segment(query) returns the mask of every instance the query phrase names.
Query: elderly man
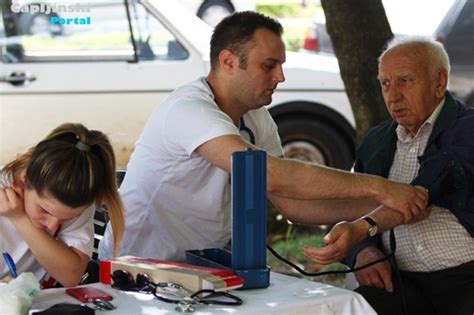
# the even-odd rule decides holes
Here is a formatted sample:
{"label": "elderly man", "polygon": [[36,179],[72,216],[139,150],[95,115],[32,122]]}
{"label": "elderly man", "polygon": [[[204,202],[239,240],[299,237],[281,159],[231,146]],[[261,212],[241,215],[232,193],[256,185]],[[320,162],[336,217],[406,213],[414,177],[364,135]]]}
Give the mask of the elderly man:
{"label": "elderly man", "polygon": [[[357,153],[356,171],[384,176],[392,180],[424,186],[429,189],[431,212],[427,218],[412,224],[398,226],[394,230],[396,242],[395,263],[400,270],[400,277],[394,277],[396,266],[385,261],[356,272],[356,278],[361,286],[357,289],[371,304],[379,314],[401,314],[405,304],[409,314],[474,314],[474,198],[473,193],[474,173],[474,110],[467,109],[446,91],[449,71],[449,59],[442,45],[429,39],[412,38],[399,42],[392,42],[379,59],[379,78],[384,99],[392,118],[373,129],[364,140]],[[358,240],[401,224],[401,216],[388,209],[380,209],[377,213],[350,223],[344,222],[336,225],[326,237],[328,246],[322,249],[306,248],[305,253],[308,257],[325,263],[341,258],[342,254]],[[357,246],[346,259],[347,265],[358,267],[380,258],[390,251],[390,235],[386,232],[379,238],[373,238]],[[406,302],[402,303],[402,291]]]}

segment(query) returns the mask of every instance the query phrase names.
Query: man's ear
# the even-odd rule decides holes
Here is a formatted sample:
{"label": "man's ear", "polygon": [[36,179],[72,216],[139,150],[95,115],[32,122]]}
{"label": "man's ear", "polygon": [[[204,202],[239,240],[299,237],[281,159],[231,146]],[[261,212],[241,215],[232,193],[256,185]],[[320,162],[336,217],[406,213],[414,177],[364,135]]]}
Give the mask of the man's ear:
{"label": "man's ear", "polygon": [[220,67],[223,71],[227,72],[231,72],[232,71],[237,67],[238,67],[238,59],[236,55],[231,51],[227,49],[223,49],[219,54],[219,59]]}
{"label": "man's ear", "polygon": [[443,98],[446,92],[448,83],[448,73],[446,69],[443,69],[438,72],[438,77],[436,91],[436,96],[439,98]]}

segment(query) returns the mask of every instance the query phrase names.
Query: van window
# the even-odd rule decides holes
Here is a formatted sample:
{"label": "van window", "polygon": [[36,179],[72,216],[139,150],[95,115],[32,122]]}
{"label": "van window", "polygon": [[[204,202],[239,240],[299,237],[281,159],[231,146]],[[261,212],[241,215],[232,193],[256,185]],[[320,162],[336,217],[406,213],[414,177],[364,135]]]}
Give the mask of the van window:
{"label": "van window", "polygon": [[[146,60],[187,59],[188,53],[176,39],[171,32],[167,29],[137,1],[128,1],[129,15],[123,1],[109,1],[99,0],[88,3],[83,2],[72,5],[65,4],[59,5],[57,1],[37,1],[21,0],[8,7],[3,6],[2,24],[10,28],[5,35],[0,35],[1,50],[5,52],[8,58],[2,58],[3,62],[17,63],[26,62],[103,61],[125,61]],[[132,25],[134,38],[136,45],[132,44],[130,29]],[[6,21],[13,21],[9,25]]]}
{"label": "van window", "polygon": [[137,43],[138,55],[141,60],[151,60],[155,59],[164,60],[180,60],[187,59],[189,54],[184,47],[180,44],[172,33],[154,16],[142,5],[133,0],[129,7],[135,41]]}

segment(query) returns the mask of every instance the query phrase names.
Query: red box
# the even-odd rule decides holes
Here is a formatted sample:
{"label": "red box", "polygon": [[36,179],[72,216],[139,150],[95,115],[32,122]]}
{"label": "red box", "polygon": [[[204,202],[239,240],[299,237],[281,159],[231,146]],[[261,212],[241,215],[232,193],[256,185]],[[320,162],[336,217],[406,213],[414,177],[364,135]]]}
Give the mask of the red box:
{"label": "red box", "polygon": [[100,281],[105,284],[112,284],[112,273],[116,270],[126,270],[135,278],[138,273],[146,273],[155,283],[162,282],[171,282],[179,284],[191,291],[197,291],[203,289],[213,289],[217,291],[225,291],[242,287],[244,283],[243,279],[231,271],[226,269],[209,268],[182,263],[130,256],[125,256],[112,259],[100,260]]}

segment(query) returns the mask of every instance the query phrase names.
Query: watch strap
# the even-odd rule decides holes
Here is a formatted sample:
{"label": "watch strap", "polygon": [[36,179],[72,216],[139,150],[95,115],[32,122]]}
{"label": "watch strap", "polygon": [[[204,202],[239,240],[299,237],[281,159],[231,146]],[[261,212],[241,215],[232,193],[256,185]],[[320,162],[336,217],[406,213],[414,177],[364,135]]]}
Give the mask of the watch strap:
{"label": "watch strap", "polygon": [[378,225],[376,221],[376,220],[369,216],[363,216],[365,217],[361,218],[369,224],[369,227],[367,231],[367,235],[370,237],[372,237],[376,235],[378,231]]}
{"label": "watch strap", "polygon": [[371,226],[377,226],[377,223],[372,217],[368,216],[364,216],[362,219],[366,221]]}

